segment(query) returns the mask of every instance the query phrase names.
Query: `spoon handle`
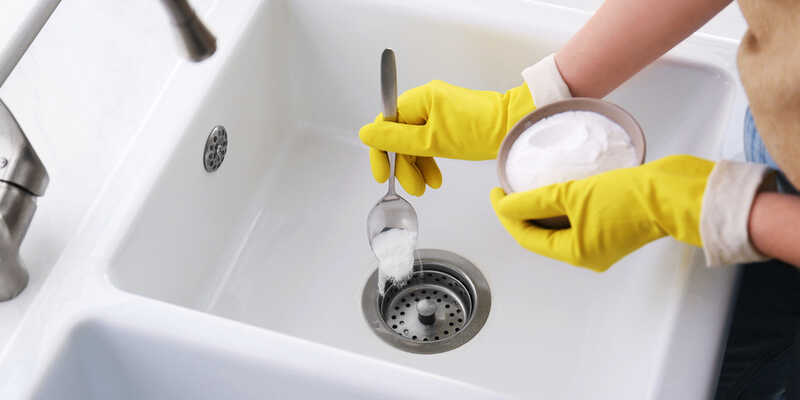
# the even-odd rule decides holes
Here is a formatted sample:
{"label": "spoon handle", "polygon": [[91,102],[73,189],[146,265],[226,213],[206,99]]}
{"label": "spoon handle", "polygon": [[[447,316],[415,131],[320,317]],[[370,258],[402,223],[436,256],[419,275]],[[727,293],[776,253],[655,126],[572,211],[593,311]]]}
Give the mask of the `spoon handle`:
{"label": "spoon handle", "polygon": [[[381,58],[381,92],[383,103],[383,117],[385,121],[397,122],[397,77],[395,57],[393,50],[388,48],[383,51]],[[388,182],[388,190],[387,194],[395,194],[395,177],[396,153],[390,152],[387,154],[390,165],[390,176]]]}

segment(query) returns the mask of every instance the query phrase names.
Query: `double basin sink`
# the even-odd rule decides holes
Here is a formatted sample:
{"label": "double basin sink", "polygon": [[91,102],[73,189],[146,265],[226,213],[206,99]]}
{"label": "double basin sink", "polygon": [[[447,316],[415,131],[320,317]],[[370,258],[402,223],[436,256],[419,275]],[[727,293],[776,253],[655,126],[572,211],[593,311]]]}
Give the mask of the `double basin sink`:
{"label": "double basin sink", "polygon": [[[410,354],[386,345],[370,331],[361,312],[361,290],[375,266],[365,235],[365,215],[385,189],[370,177],[366,148],[357,140],[357,129],[380,111],[378,64],[381,49],[391,46],[397,53],[400,91],[438,79],[469,88],[501,91],[521,84],[520,70],[557,49],[589,16],[577,11],[526,1],[378,1],[246,0],[237,8],[218,5],[207,19],[221,39],[218,53],[203,64],[180,66],[139,136],[132,150],[48,280],[2,360],[5,366],[16,365],[15,373],[0,377],[0,395],[41,398],[382,398],[701,398],[713,390],[735,269],[707,270],[699,251],[667,238],[647,245],[601,275],[526,252],[502,229],[489,203],[489,190],[497,184],[494,162],[440,161],[444,186],[411,200],[420,217],[419,247],[449,250],[468,259],[480,269],[492,290],[492,310],[484,327],[472,340],[455,350],[435,355]],[[649,161],[677,152],[718,159],[745,101],[733,65],[736,43],[695,35],[607,97],[635,115],[647,135]],[[229,142],[226,158],[217,172],[206,172],[201,157],[208,133],[218,124],[226,128]]]}

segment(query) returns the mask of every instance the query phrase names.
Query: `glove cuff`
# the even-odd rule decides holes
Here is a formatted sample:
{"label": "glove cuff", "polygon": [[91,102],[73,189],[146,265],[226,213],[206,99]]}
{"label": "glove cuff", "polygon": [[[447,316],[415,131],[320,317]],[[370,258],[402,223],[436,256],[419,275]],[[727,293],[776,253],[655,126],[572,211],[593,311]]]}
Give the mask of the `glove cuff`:
{"label": "glove cuff", "polygon": [[738,263],[762,261],[768,258],[758,252],[750,241],[748,229],[749,216],[754,198],[759,189],[772,176],[774,181],[774,173],[765,165],[724,160],[717,163],[708,178],[702,203],[700,222],[700,230],[706,262],[709,267]]}
{"label": "glove cuff", "polygon": [[550,54],[535,64],[523,70],[521,74],[531,93],[535,107],[541,107],[557,101],[571,98],[572,96],[569,89],[555,63],[554,54]]}

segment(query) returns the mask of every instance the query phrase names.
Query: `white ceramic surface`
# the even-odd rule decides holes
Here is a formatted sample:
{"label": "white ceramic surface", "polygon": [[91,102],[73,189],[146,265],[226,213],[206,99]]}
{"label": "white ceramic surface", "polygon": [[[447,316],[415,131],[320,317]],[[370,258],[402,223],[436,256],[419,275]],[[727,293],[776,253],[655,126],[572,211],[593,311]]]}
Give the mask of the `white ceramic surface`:
{"label": "white ceramic surface", "polygon": [[[705,398],[713,387],[734,269],[706,270],[697,251],[668,239],[651,244],[602,275],[574,268],[528,253],[517,246],[496,221],[488,201],[488,190],[495,185],[494,164],[442,161],[445,187],[412,201],[420,214],[420,246],[452,250],[472,260],[486,274],[493,293],[493,308],[486,326],[471,342],[454,351],[434,356],[407,355],[384,345],[365,327],[358,299],[372,264],[363,229],[365,214],[382,188],[371,181],[365,151],[355,132],[379,110],[377,58],[384,46],[397,50],[400,90],[437,78],[472,88],[501,90],[522,83],[518,71],[560,46],[588,15],[536,2],[442,1],[432,5],[422,1],[241,1],[238,7],[216,7],[208,16],[220,39],[220,52],[203,64],[179,64],[148,119],[36,299],[0,362],[7,374],[0,374],[0,398],[13,398],[69,391],[77,396],[101,393],[104,386],[90,380],[99,363],[109,375],[137,377],[160,363],[135,355],[136,346],[158,349],[165,359],[196,356],[216,366],[222,356],[256,388],[251,368],[310,368],[322,377],[400,375],[423,390],[463,391],[481,398],[493,391],[521,398]],[[648,159],[679,152],[717,158],[724,138],[739,128],[744,97],[734,74],[735,42],[700,35],[690,39],[609,97],[635,115],[648,135]],[[230,135],[228,158],[217,173],[205,174],[200,157],[206,134],[215,123],[225,125]],[[96,338],[123,360],[116,364],[85,343]],[[134,377],[119,384],[122,390],[146,390],[144,381]],[[291,346],[306,355],[297,364],[289,354],[265,351]],[[186,389],[186,380],[159,381],[165,391]],[[87,373],[67,371],[77,364]]]}
{"label": "white ceramic surface", "polygon": [[[69,333],[62,351],[47,371],[33,395],[33,399],[127,400],[187,399],[198,400],[245,399],[398,399],[498,399],[499,395],[474,386],[448,380],[418,371],[360,358],[348,353],[252,329],[232,333],[237,340],[226,340],[226,324],[206,320],[207,326],[179,316],[168,324],[153,319],[149,312],[159,314],[161,310],[141,308],[133,312],[107,313],[80,323]],[[213,342],[209,345],[197,345],[198,339]],[[371,371],[366,375],[355,371]]]}
{"label": "white ceramic surface", "polygon": [[32,41],[40,31],[57,5],[60,0],[5,0],[0,15],[0,86],[4,82],[25,52]]}

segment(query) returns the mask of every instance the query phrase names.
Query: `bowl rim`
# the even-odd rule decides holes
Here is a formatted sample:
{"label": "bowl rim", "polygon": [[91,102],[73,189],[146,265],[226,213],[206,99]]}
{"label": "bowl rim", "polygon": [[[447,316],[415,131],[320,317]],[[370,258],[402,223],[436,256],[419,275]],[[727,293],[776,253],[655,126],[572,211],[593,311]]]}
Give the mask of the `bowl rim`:
{"label": "bowl rim", "polygon": [[543,119],[556,114],[569,111],[589,111],[601,114],[621,126],[628,135],[634,147],[638,160],[638,165],[644,164],[646,156],[646,141],[643,130],[637,120],[627,111],[618,105],[602,99],[582,97],[576,97],[555,102],[538,108],[521,118],[508,132],[499,147],[497,161],[497,174],[500,185],[506,194],[514,193],[506,176],[505,168],[510,150],[513,144],[521,134],[531,126]]}

